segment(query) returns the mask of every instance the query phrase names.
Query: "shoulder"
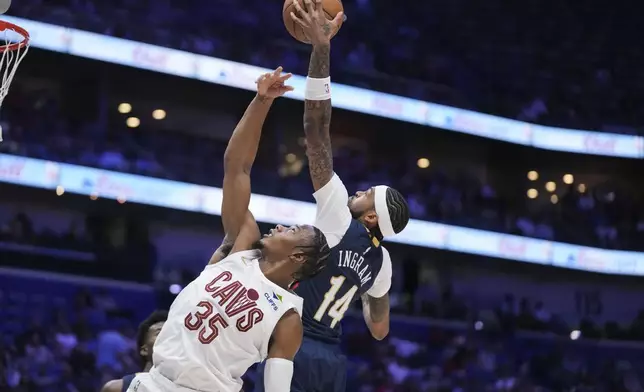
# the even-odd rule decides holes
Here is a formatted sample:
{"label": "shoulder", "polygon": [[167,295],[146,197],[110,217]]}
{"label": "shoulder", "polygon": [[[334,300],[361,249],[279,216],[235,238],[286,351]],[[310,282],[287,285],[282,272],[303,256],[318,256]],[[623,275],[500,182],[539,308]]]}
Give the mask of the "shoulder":
{"label": "shoulder", "polygon": [[123,388],[123,379],[119,379],[117,380],[113,380],[109,381],[102,387],[101,392],[121,392]]}
{"label": "shoulder", "polygon": [[289,309],[284,313],[278,321],[274,329],[273,334],[273,338],[276,340],[290,340],[299,336],[301,337],[303,334],[303,327],[301,317],[299,313],[294,309]]}
{"label": "shoulder", "polygon": [[391,287],[392,273],[393,272],[391,259],[389,253],[386,248],[380,246],[382,257],[382,263],[372,286],[366,293],[372,297],[377,298],[382,297],[388,293]]}

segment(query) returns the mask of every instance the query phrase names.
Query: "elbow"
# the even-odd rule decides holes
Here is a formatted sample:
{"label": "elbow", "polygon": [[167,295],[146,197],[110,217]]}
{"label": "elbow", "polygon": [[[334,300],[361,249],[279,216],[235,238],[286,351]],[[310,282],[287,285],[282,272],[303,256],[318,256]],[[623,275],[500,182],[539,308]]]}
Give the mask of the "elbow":
{"label": "elbow", "polygon": [[224,173],[230,174],[233,173],[243,173],[250,174],[252,164],[249,164],[240,157],[239,156],[235,157],[234,154],[230,154],[227,150],[224,156],[224,161],[223,165],[224,167]]}
{"label": "elbow", "polygon": [[368,327],[372,336],[375,340],[381,341],[387,337],[389,333],[389,324],[387,323],[374,323]]}

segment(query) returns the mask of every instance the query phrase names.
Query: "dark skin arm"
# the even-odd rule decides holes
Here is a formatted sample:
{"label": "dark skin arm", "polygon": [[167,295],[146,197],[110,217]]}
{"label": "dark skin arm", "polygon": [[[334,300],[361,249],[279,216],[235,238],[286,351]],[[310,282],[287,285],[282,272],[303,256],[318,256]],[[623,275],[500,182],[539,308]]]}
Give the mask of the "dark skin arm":
{"label": "dark skin arm", "polygon": [[[246,239],[250,240],[254,238],[257,239],[262,237],[255,219],[251,212],[247,210],[246,220],[241,229],[238,238],[244,238],[243,243],[247,242]],[[210,259],[208,264],[215,264],[222,260],[230,254],[235,243],[226,235],[220,246],[213,254]]]}
{"label": "dark skin arm", "polygon": [[[308,158],[310,174],[315,191],[319,190],[330,181],[333,175],[333,162],[332,149],[330,135],[330,128],[332,108],[331,99],[320,101],[305,100],[304,124],[304,128],[306,139],[306,153]],[[313,46],[308,72],[308,76],[312,78],[324,78],[329,77],[330,71],[330,44],[326,43]]]}
{"label": "dark skin arm", "polygon": [[234,131],[224,155],[224,169],[222,215],[222,220],[227,243],[232,244],[231,253],[241,250],[249,249],[252,243],[259,239],[259,230],[255,221],[248,209],[251,194],[250,173],[258,148],[262,129],[264,121],[272,104],[273,99],[262,97],[258,95],[252,101]]}
{"label": "dark skin arm", "polygon": [[227,243],[233,243],[230,253],[250,249],[251,245],[260,238],[259,231],[255,220],[248,210],[251,193],[250,172],[257,153],[263,125],[274,98],[281,96],[287,92],[293,90],[291,86],[287,86],[283,83],[290,78],[292,74],[282,74],[282,67],[278,67],[275,71],[261,75],[257,80],[257,95],[250,104],[233,132],[224,155],[224,170],[222,212],[222,220]]}
{"label": "dark skin arm", "polygon": [[274,358],[280,358],[289,360],[293,360],[302,343],[303,333],[303,328],[300,316],[295,310],[291,309],[285,313],[275,326],[271,338],[272,342],[269,350],[267,359]]}
{"label": "dark skin arm", "polygon": [[365,293],[361,298],[364,319],[373,337],[377,340],[382,340],[388,335],[389,331],[390,307],[389,294],[385,294],[383,297],[377,298],[372,297]]}
{"label": "dark skin arm", "polygon": [[121,380],[112,380],[108,382],[102,387],[101,392],[121,392],[123,385],[123,381]]}

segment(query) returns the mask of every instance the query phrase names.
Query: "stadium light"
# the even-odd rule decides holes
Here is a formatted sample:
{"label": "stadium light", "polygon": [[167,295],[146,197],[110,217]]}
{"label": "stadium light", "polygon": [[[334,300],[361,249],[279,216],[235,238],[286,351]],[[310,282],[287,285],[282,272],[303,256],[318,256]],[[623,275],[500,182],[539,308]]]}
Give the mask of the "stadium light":
{"label": "stadium light", "polygon": [[162,109],[157,109],[152,112],[152,117],[157,120],[163,120],[166,116],[166,111]]}
{"label": "stadium light", "polygon": [[56,187],[56,193],[58,196],[62,196],[65,192],[65,191],[64,187],[63,187],[59,185],[59,186]]}
{"label": "stadium light", "polygon": [[533,170],[528,172],[527,176],[530,181],[536,181],[539,177],[538,172]]}
{"label": "stadium light", "polygon": [[565,174],[563,177],[563,181],[564,183],[569,185],[573,183],[574,181],[574,176],[571,174]]}
{"label": "stadium light", "polygon": [[422,169],[425,169],[429,167],[430,166],[430,162],[429,159],[425,158],[419,158],[417,162],[417,166]]}
{"label": "stadium light", "polygon": [[554,195],[551,195],[550,200],[552,204],[557,204],[558,200],[558,196],[556,194],[552,194]]}
{"label": "stadium light", "polygon": [[556,190],[556,186],[555,182],[551,181],[548,181],[545,186],[546,190],[550,192],[554,192]]}
{"label": "stadium light", "polygon": [[132,105],[128,103],[121,103],[118,105],[118,109],[119,113],[124,114],[130,113],[132,110]]}
{"label": "stadium light", "polygon": [[536,189],[532,188],[527,191],[527,197],[531,199],[535,199],[538,195],[538,191]]}
{"label": "stadium light", "polygon": [[135,128],[139,126],[140,124],[140,120],[136,117],[128,117],[126,121],[126,125],[131,128]]}
{"label": "stadium light", "polygon": [[579,184],[577,188],[579,193],[585,193],[587,188],[586,189],[586,185],[582,183],[583,184]]}

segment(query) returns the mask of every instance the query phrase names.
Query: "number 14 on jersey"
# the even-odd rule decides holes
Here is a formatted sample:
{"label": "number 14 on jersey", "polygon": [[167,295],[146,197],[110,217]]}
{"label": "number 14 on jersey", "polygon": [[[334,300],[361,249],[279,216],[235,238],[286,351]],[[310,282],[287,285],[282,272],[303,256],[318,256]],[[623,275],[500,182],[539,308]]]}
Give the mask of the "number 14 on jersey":
{"label": "number 14 on jersey", "polygon": [[324,295],[324,299],[315,314],[314,319],[320,323],[326,313],[332,319],[330,327],[333,328],[341,321],[349,307],[358,287],[355,285],[344,295],[340,298],[336,300],[336,297],[341,287],[346,279],[346,276],[333,276],[330,280],[331,287]]}

